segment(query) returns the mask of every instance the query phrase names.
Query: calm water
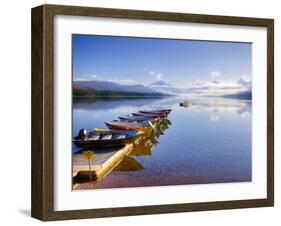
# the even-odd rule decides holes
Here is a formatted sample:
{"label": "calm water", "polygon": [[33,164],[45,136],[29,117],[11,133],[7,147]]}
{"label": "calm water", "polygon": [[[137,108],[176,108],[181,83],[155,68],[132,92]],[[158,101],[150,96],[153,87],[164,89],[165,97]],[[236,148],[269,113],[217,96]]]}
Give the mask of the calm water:
{"label": "calm water", "polygon": [[[157,136],[153,137],[149,141],[149,145],[127,157],[103,180],[95,184],[94,188],[132,187],[141,186],[151,186],[207,183],[238,182],[251,181],[251,101],[222,98],[195,98],[189,99],[190,105],[188,108],[179,107],[179,104],[183,99],[176,97],[171,98],[116,98],[110,99],[98,98],[94,100],[84,99],[78,99],[74,101],[73,108],[73,135],[77,135],[79,129],[84,128],[89,131],[96,127],[100,127],[105,128],[104,121],[116,119],[120,116],[146,109],[144,110],[167,108],[173,109],[168,118],[171,123],[167,122]],[[125,166],[131,165],[138,166],[128,170],[120,170]],[[73,152],[79,151],[73,144]],[[88,185],[83,185],[86,189]]]}

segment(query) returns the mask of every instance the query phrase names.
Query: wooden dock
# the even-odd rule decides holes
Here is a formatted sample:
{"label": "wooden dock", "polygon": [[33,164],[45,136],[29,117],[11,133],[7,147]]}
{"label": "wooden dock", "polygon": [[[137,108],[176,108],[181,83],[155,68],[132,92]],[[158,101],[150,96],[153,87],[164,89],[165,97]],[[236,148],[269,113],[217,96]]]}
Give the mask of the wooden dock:
{"label": "wooden dock", "polygon": [[[105,178],[125,157],[130,155],[130,154],[133,150],[134,146],[139,144],[142,141],[143,137],[138,137],[134,142],[134,143],[129,144],[121,148],[106,148],[93,150],[94,152],[94,159],[89,161],[91,161],[91,167],[92,173],[96,175],[96,180],[94,181],[99,181]],[[84,160],[82,156],[84,154],[80,153],[74,153],[72,157],[73,177],[74,178],[76,177],[79,172],[84,172],[89,171],[89,164],[88,160]],[[74,183],[73,188],[74,189],[78,186],[80,185]]]}
{"label": "wooden dock", "polygon": [[[143,134],[135,139],[133,143],[127,144],[126,146],[119,148],[105,148],[93,149],[94,155],[93,160],[83,159],[83,151],[73,154],[72,162],[73,170],[73,189],[79,189],[80,185],[85,184],[90,184],[94,186],[96,182],[103,180],[112,170],[119,171],[129,171],[142,170],[143,166],[133,158],[129,156],[146,156],[151,155],[152,148],[158,143],[157,138],[162,135],[164,131],[172,124],[169,120],[162,120],[160,124],[158,124],[156,130],[150,128],[145,130]],[[89,169],[89,160],[91,163],[91,172]]]}

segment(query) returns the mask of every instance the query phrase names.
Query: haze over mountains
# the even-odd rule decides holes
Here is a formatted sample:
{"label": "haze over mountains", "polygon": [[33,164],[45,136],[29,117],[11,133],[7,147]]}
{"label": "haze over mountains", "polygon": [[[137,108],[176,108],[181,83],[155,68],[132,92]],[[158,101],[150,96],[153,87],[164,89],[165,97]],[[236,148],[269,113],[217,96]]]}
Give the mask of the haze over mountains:
{"label": "haze over mountains", "polygon": [[183,93],[183,90],[176,88],[166,82],[162,80],[161,80],[154,82],[148,85],[149,88],[150,86],[150,88],[162,93],[166,93],[174,95],[176,94],[180,94]]}
{"label": "haze over mountains", "polygon": [[73,88],[77,90],[111,91],[117,92],[128,93],[134,93],[143,95],[148,94],[163,96],[164,95],[188,95],[211,96],[221,96],[245,99],[251,99],[251,80],[243,79],[239,79],[237,82],[225,83],[218,81],[214,81],[201,83],[197,83],[188,87],[181,88],[175,87],[163,80],[159,80],[154,82],[147,85],[137,84],[123,84],[116,82],[111,81],[95,80],[77,80],[73,82]]}
{"label": "haze over mountains", "polygon": [[73,86],[74,88],[87,89],[94,89],[98,91],[106,90],[109,91],[114,91],[129,92],[148,93],[153,93],[157,92],[155,90],[143,85],[138,84],[134,85],[128,85],[120,84],[116,82],[107,81],[95,80],[85,80],[83,81],[74,81]]}

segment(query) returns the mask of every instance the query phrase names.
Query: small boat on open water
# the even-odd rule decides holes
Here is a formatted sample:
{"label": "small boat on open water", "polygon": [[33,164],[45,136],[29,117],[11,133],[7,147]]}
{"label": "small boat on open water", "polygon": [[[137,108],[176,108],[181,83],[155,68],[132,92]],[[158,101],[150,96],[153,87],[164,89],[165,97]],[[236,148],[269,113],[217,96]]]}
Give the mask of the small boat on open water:
{"label": "small boat on open water", "polygon": [[80,148],[88,148],[93,147],[91,148],[100,147],[105,148],[118,147],[125,146],[125,145],[133,142],[135,138],[136,138],[144,133],[143,132],[134,130],[106,130],[101,129],[88,132],[84,129],[81,129],[76,137],[73,138],[73,141],[76,146]]}
{"label": "small boat on open water", "polygon": [[188,107],[189,106],[189,102],[187,101],[183,101],[185,102],[181,102],[180,105],[182,107]]}

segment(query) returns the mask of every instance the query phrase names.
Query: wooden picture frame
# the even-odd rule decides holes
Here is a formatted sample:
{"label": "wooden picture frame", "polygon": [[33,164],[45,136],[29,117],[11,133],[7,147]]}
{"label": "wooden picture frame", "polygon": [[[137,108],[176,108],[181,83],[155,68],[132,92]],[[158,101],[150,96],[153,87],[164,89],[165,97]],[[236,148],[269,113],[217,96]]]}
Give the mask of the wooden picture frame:
{"label": "wooden picture frame", "polygon": [[[53,5],[43,5],[32,9],[32,123],[32,206],[31,211],[32,217],[45,221],[56,220],[91,218],[121,216],[183,212],[242,208],[274,206],[274,23],[273,19],[250,18],[240,17],[220,16],[178,13],[159,12],[116,9],[69,6]],[[233,25],[263,27],[267,28],[267,198],[263,199],[255,199],[232,201],[225,201],[194,203],[183,203],[164,205],[114,208],[90,209],[84,210],[54,211],[54,155],[53,150],[54,140],[53,136],[54,130],[54,41],[54,15],[63,15],[135,19],[161,21],[188,22],[212,24],[225,25]]]}

